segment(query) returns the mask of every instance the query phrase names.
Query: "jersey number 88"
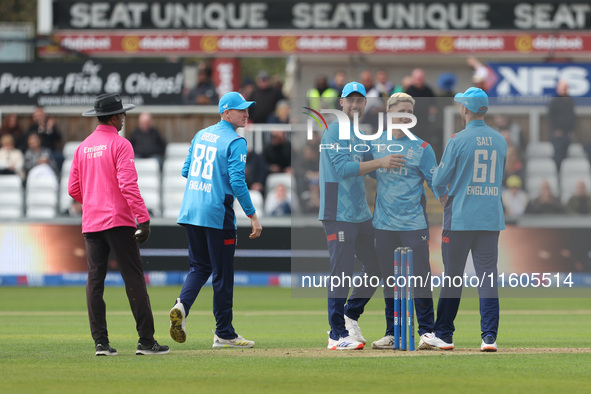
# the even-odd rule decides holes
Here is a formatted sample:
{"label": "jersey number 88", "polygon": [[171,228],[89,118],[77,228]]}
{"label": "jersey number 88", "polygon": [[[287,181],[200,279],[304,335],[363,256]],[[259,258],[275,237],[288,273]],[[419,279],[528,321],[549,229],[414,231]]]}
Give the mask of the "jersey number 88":
{"label": "jersey number 88", "polygon": [[[211,180],[213,171],[213,162],[215,161],[217,149],[216,147],[207,147],[202,144],[196,144],[193,153],[193,159],[191,169],[191,176],[198,177],[200,174],[203,179]],[[205,163],[202,162],[205,157]],[[203,166],[203,170],[201,174],[201,172]]]}

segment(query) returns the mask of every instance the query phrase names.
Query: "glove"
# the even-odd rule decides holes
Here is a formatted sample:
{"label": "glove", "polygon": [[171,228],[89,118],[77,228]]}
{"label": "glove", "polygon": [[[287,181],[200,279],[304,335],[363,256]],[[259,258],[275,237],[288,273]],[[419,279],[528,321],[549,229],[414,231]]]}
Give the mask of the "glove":
{"label": "glove", "polygon": [[139,223],[138,228],[134,235],[135,238],[138,243],[141,244],[145,243],[148,239],[150,235],[150,222],[149,220],[143,223]]}

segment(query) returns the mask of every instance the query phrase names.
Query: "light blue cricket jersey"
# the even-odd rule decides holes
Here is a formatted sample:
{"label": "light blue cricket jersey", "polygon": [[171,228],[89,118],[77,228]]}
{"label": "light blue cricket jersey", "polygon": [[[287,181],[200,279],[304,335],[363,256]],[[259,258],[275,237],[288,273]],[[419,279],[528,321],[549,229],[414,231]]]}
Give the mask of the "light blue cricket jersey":
{"label": "light blue cricket jersey", "polygon": [[[320,147],[319,177],[320,187],[320,199],[319,220],[341,221],[355,223],[359,223],[370,220],[372,216],[366,200],[365,185],[365,176],[359,176],[360,167],[359,163],[363,160],[363,148],[358,147],[366,143],[371,145],[371,141],[362,141],[356,137],[353,131],[353,124],[351,124],[351,140],[339,140],[339,122],[334,122],[329,125],[328,129],[324,131]],[[356,147],[362,152],[355,152]]]}
{"label": "light blue cricket jersey", "polygon": [[437,197],[446,194],[445,184],[435,189],[432,186],[432,177],[437,165],[435,153],[430,145],[417,137],[417,140],[412,140],[405,135],[397,139],[387,140],[385,133],[381,139],[372,145],[372,155],[375,160],[391,154],[397,153],[406,155],[404,167],[393,169],[380,168],[376,172],[377,188],[373,224],[374,228],[382,230],[399,231],[410,231],[428,228],[428,221],[426,211],[426,197],[424,189],[424,181]]}
{"label": "light blue cricket jersey", "polygon": [[182,170],[182,176],[187,178],[185,191],[177,223],[221,229],[236,229],[236,220],[233,208],[234,196],[238,199],[245,213],[250,216],[255,213],[245,180],[245,167],[247,152],[246,140],[238,135],[231,124],[224,120],[198,132],[192,140],[190,149]]}
{"label": "light blue cricket jersey", "polygon": [[476,230],[497,231],[505,229],[504,214],[501,199],[501,187],[506,157],[507,146],[506,141],[500,133],[486,125],[483,120],[474,120],[469,122],[464,130],[452,136],[446,147],[440,163],[433,176],[433,187],[439,187],[449,184],[449,195],[444,211],[443,230],[472,231]]}

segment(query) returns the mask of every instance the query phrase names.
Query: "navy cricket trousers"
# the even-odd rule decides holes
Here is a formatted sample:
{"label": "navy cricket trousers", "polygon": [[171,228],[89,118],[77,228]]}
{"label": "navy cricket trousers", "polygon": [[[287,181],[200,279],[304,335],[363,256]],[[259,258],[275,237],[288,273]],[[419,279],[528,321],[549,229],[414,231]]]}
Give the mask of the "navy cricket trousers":
{"label": "navy cricket trousers", "polygon": [[[445,276],[452,278],[463,275],[468,255],[471,250],[476,275],[480,278],[485,278],[478,288],[480,307],[482,339],[489,334],[497,338],[499,319],[499,308],[497,278],[498,274],[497,268],[499,231],[456,231],[444,230],[442,234],[442,255],[445,272]],[[454,322],[460,303],[462,288],[444,281],[442,287],[438,304],[435,331],[436,336],[440,338],[452,338],[455,329]]]}
{"label": "navy cricket trousers", "polygon": [[[356,256],[361,261],[366,272],[376,272],[377,268],[377,257],[375,253],[373,227],[370,220],[362,223],[355,223],[336,221],[323,221],[323,223],[327,238],[331,269],[330,273],[331,279],[339,279],[339,285],[328,289],[328,313],[329,323],[331,327],[330,338],[336,340],[349,335],[345,328],[344,315],[345,305],[352,281]],[[366,290],[362,296],[370,298],[371,294]]]}
{"label": "navy cricket trousers", "polygon": [[[393,281],[394,273],[394,250],[401,246],[413,248],[413,276],[423,278],[423,286],[419,287],[419,281],[414,289],[415,299],[415,307],[417,318],[419,335],[432,332],[434,327],[434,316],[432,294],[427,280],[430,274],[429,251],[428,241],[429,237],[429,228],[420,230],[408,231],[392,231],[375,229],[375,244],[379,266],[379,273],[366,273],[370,275],[377,275],[383,279],[383,288],[385,303],[386,331],[385,335],[394,335],[394,288],[387,285],[389,281]],[[345,310],[346,315],[355,320],[359,319],[369,298],[362,298],[357,296],[356,288],[347,303]],[[374,293],[376,288],[372,287]]]}
{"label": "navy cricket trousers", "polygon": [[180,298],[187,315],[203,286],[212,275],[213,297],[213,311],[216,322],[216,335],[223,339],[235,339],[237,335],[232,324],[232,319],[234,276],[234,257],[236,241],[236,230],[224,230],[191,225],[185,225],[189,247],[189,256],[190,270],[185,280],[180,294]]}

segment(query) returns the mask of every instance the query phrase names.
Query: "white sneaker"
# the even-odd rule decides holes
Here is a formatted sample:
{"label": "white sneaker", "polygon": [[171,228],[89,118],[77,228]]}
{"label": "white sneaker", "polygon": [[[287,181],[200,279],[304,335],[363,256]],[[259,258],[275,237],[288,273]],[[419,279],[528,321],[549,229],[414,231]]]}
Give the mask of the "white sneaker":
{"label": "white sneaker", "polygon": [[363,344],[367,343],[366,342],[365,338],[363,337],[357,320],[354,320],[344,315],[345,323],[345,327],[349,333],[349,337],[350,335],[354,340]]}
{"label": "white sneaker", "polygon": [[225,339],[219,338],[214,332],[214,341],[212,347],[215,348],[253,348],[256,342],[245,339],[239,335],[233,339]]}
{"label": "white sneaker", "polygon": [[180,298],[177,298],[177,302],[171,310],[169,316],[170,314],[170,336],[175,342],[182,343],[186,342],[186,329],[185,331],[186,315],[185,310]]}
{"label": "white sneaker", "polygon": [[484,338],[481,345],[481,352],[496,352],[497,350],[497,346],[495,338],[489,335]]}
{"label": "white sneaker", "polygon": [[373,349],[387,349],[392,350],[394,345],[394,336],[392,335],[388,335],[376,341],[372,342],[371,347]]}
{"label": "white sneaker", "polygon": [[421,335],[418,347],[417,349],[420,350],[429,350],[433,349],[433,345],[432,347],[427,341],[435,337],[434,333],[426,333],[422,335]]}
{"label": "white sneaker", "polygon": [[360,350],[364,348],[364,344],[355,340],[351,335],[346,337],[342,337],[338,340],[334,340],[329,337],[328,344],[327,348],[331,350]]}
{"label": "white sneaker", "polygon": [[439,338],[434,335],[428,336],[424,334],[421,338],[426,344],[431,346],[432,347],[437,348],[443,350],[453,350],[454,346],[453,342],[451,343],[446,342]]}

